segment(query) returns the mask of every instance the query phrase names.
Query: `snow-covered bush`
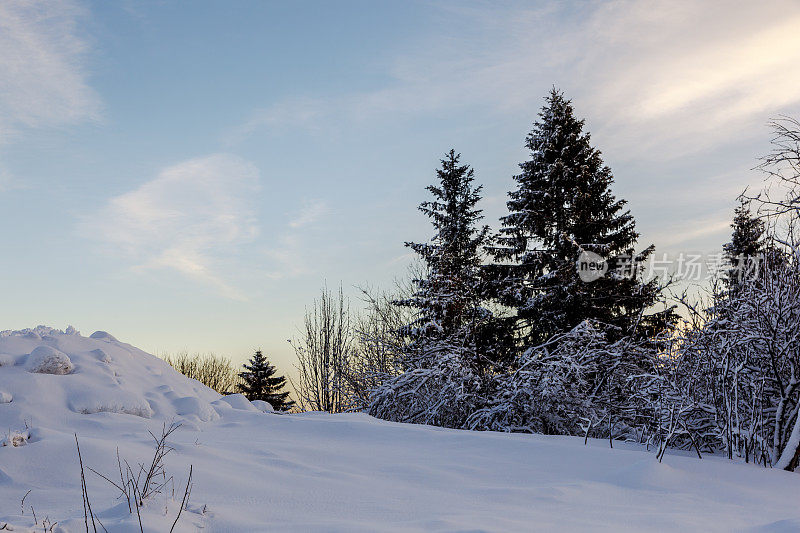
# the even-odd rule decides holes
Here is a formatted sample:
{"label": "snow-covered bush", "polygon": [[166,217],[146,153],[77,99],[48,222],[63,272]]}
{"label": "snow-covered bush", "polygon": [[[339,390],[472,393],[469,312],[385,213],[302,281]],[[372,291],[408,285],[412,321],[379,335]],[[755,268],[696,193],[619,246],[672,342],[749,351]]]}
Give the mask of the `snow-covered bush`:
{"label": "snow-covered bush", "polygon": [[29,372],[36,373],[61,375],[70,373],[74,370],[74,366],[69,358],[66,354],[47,345],[40,345],[31,352],[27,359],[27,368]]}
{"label": "snow-covered bush", "polygon": [[[795,470],[800,462],[800,277],[800,165],[800,122],[787,118],[774,121],[773,151],[761,161],[770,183],[757,197],[744,197],[734,217],[732,240],[724,246],[730,269],[727,276],[712,287],[710,301],[704,306],[687,304],[689,319],[687,328],[673,341],[672,349],[655,356],[650,371],[634,379],[634,400],[649,419],[642,425],[652,441],[658,442],[662,453],[665,446],[723,449],[730,457],[736,456],[768,466]],[[749,201],[760,205],[757,215],[750,214]],[[775,197],[776,192],[785,194],[785,198]]]}
{"label": "snow-covered bush", "polygon": [[4,447],[8,446],[13,447],[18,447],[25,446],[28,442],[30,438],[30,433],[27,429],[23,431],[9,431],[6,435],[4,439],[0,442],[0,446]]}
{"label": "snow-covered bush", "polygon": [[514,372],[496,376],[495,393],[486,406],[471,415],[468,422],[469,429],[573,435],[620,436],[628,429],[627,412],[623,407],[626,397],[627,377],[631,372],[631,355],[641,350],[628,338],[612,343],[608,343],[601,328],[595,323],[585,321],[566,333],[554,337],[542,345],[525,350],[517,359]]}
{"label": "snow-covered bush", "polygon": [[463,428],[468,417],[482,404],[482,381],[468,363],[473,352],[450,345],[442,344],[430,348],[423,353],[426,363],[417,365],[394,377],[388,379],[373,392],[369,413],[373,416],[392,421],[423,424],[454,428]]}
{"label": "snow-covered bush", "polygon": [[400,373],[399,362],[408,339],[403,333],[403,327],[413,320],[413,313],[410,308],[396,305],[397,301],[407,298],[413,294],[413,288],[408,284],[397,283],[395,294],[361,289],[362,299],[367,308],[355,317],[353,325],[354,342],[344,368],[345,395],[348,409],[359,410],[367,408],[370,404],[372,392]]}
{"label": "snow-covered bush", "polygon": [[662,451],[665,446],[702,449],[723,449],[729,457],[738,456],[767,466],[795,470],[800,462],[800,300],[800,247],[786,243],[780,248],[772,248],[757,275],[741,281],[733,292],[721,284],[713,290],[711,302],[705,309],[693,310],[691,323],[673,343],[673,349],[655,356],[650,371],[636,377],[633,398],[640,411],[648,416],[642,427]]}
{"label": "snow-covered bush", "polygon": [[800,256],[797,246],[792,246],[780,260],[767,261],[760,276],[747,282],[736,296],[720,303],[715,318],[703,331],[709,337],[706,342],[717,371],[717,407],[722,424],[720,436],[726,448],[746,457],[752,455],[779,468],[794,470],[800,459],[800,328]]}
{"label": "snow-covered bush", "polygon": [[631,394],[627,403],[629,411],[635,414],[633,422],[639,433],[639,441],[655,446],[660,460],[668,447],[683,449],[695,449],[699,455],[703,451],[713,451],[719,447],[719,430],[712,392],[714,387],[713,365],[709,365],[706,355],[690,348],[690,343],[685,336],[677,335],[668,341],[665,350],[649,353],[648,365],[643,372],[630,378]]}

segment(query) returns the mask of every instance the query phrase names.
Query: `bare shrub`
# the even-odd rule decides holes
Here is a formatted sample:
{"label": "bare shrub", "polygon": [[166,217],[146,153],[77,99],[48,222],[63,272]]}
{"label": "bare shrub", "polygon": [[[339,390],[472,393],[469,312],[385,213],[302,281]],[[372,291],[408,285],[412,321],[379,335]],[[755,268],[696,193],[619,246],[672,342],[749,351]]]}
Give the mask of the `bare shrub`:
{"label": "bare shrub", "polygon": [[217,356],[213,353],[203,354],[196,353],[191,355],[184,351],[174,355],[170,354],[161,355],[163,359],[180,373],[198,381],[222,394],[229,394],[237,391],[237,387],[241,382],[238,370],[228,358]]}
{"label": "bare shrub", "polygon": [[[172,476],[168,476],[164,462],[165,457],[174,450],[167,442],[168,437],[175,431],[180,428],[180,424],[173,423],[168,426],[164,423],[160,437],[149,432],[155,443],[154,455],[148,463],[138,463],[134,468],[125,460],[120,460],[118,449],[117,456],[119,480],[118,482],[89,467],[84,466],[77,435],[75,435],[76,444],[81,472],[81,484],[85,523],[85,529],[88,533],[91,525],[93,533],[97,533],[97,524],[105,531],[107,531],[92,509],[86,483],[85,468],[103,479],[121,492],[120,496],[124,496],[131,514],[136,513],[141,533],[143,532],[140,509],[150,499],[165,490],[171,482],[174,500],[174,480]],[[190,466],[188,477],[181,503],[170,531],[173,531],[187,503],[192,487],[193,468]]]}
{"label": "bare shrub", "polygon": [[371,394],[388,379],[395,376],[400,372],[399,365],[400,355],[407,339],[402,332],[402,328],[411,321],[409,308],[395,305],[396,297],[388,293],[361,288],[362,300],[367,308],[353,319],[354,343],[344,371],[348,409],[364,409],[369,403]]}

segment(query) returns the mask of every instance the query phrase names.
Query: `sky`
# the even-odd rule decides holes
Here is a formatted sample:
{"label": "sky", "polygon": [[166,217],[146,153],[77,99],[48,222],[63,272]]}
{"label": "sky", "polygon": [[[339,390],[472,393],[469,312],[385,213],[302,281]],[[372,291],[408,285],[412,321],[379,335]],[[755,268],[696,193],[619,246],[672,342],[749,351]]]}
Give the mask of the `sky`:
{"label": "sky", "polygon": [[417,209],[444,153],[454,147],[484,186],[486,222],[496,227],[519,164],[528,155],[523,143],[550,88],[563,89],[615,175],[614,194],[627,200],[641,234],[640,247],[654,243],[658,253],[716,253],[727,239],[736,196],[747,186],[760,188],[762,177],[752,169],[769,147],[769,119],[781,115],[800,116],[800,3],[793,1],[430,2],[426,1],[176,2],[4,0],[0,12],[0,329],[72,325],[87,334],[101,329],[150,352],[213,352],[240,362],[262,347],[282,371],[290,372],[294,357],[287,339],[295,337],[306,310],[323,285],[342,286],[357,307],[357,286],[389,287],[413,259],[402,243],[429,239],[431,227]]}

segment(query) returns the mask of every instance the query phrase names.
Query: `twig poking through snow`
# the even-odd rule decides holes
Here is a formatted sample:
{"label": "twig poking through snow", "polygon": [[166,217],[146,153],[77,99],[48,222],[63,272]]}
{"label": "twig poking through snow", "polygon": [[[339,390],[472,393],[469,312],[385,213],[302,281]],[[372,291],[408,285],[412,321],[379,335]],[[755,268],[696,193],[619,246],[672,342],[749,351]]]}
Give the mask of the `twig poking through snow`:
{"label": "twig poking through snow", "polygon": [[194,466],[190,465],[190,470],[185,491],[182,502],[175,520],[172,525],[169,533],[172,533],[179,519],[191,491],[191,484],[193,467]]}
{"label": "twig poking through snow", "polygon": [[31,492],[32,489],[26,492],[21,501],[21,515],[25,516],[24,515],[24,502],[27,497]]}

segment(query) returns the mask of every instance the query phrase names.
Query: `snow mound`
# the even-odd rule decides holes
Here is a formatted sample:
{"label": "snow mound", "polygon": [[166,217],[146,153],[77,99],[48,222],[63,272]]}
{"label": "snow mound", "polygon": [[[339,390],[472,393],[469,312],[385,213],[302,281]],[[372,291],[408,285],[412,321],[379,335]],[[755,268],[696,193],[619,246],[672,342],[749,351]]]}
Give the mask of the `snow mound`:
{"label": "snow mound", "polygon": [[[221,397],[218,393],[180,374],[161,359],[121,342],[106,332],[96,332],[90,337],[83,337],[72,327],[64,331],[44,326],[17,331],[0,332],[0,353],[5,364],[0,369],[0,390],[14,401],[4,406],[0,418],[0,427],[11,427],[26,423],[74,432],[72,428],[81,427],[80,419],[109,415],[153,419],[160,422],[194,423],[212,420],[218,415],[210,403]],[[15,361],[24,363],[15,366]]]}
{"label": "snow mound", "polygon": [[99,361],[106,363],[111,363],[112,360],[110,356],[104,350],[100,349],[96,349],[92,351],[92,353]]}
{"label": "snow mound", "polygon": [[254,400],[250,403],[259,410],[263,412],[274,412],[273,406],[268,402],[261,400]]}
{"label": "snow mound", "polygon": [[[130,464],[148,463],[152,457],[153,439],[150,434],[159,435],[163,427],[175,423],[186,433],[198,431],[201,425],[221,418],[211,403],[221,398],[218,393],[179,373],[162,360],[100,331],[86,338],[72,328],[61,330],[44,326],[29,329],[0,332],[0,474],[0,528],[7,523],[16,530],[33,531],[35,523],[19,513],[19,500],[28,490],[33,489],[26,502],[59,518],[59,526],[68,531],[83,530],[83,512],[73,512],[73,498],[79,478],[74,476],[77,463],[75,436],[79,438],[85,466],[110,475],[116,471],[116,449]],[[102,499],[113,492],[102,478],[90,473],[88,479],[98,512],[110,531],[138,531],[138,516],[130,514],[126,503],[123,510],[115,496]],[[141,512],[146,531],[169,531],[181,502],[168,501],[169,517],[164,514],[165,505],[163,495],[160,502],[149,502]],[[175,531],[197,531],[206,519],[203,514],[193,513],[186,508]],[[178,485],[187,481],[188,465],[167,462],[166,466]],[[52,494],[62,494],[55,505],[50,500]],[[17,499],[16,509],[5,505]]]}
{"label": "snow mound", "polygon": [[259,411],[244,395],[236,393],[224,396],[212,404],[216,407],[229,408],[246,411]]}
{"label": "snow mound", "polygon": [[44,374],[62,375],[71,373],[74,369],[74,366],[68,355],[58,350],[46,345],[40,345],[31,352],[27,359],[27,368],[29,372]]}
{"label": "snow mound", "polygon": [[179,398],[173,402],[177,410],[177,414],[186,417],[196,417],[199,421],[208,422],[215,420],[219,418],[217,411],[207,402],[202,401],[198,398],[190,396]]}
{"label": "snow mound", "polygon": [[153,411],[146,399],[124,390],[120,387],[111,387],[105,386],[101,390],[77,391],[70,396],[69,407],[72,411],[83,414],[106,413],[117,413],[137,416],[150,419],[153,415]]}
{"label": "snow mound", "polygon": [[104,331],[96,331],[90,335],[90,339],[103,340],[110,342],[118,342],[116,338],[108,333]]}

